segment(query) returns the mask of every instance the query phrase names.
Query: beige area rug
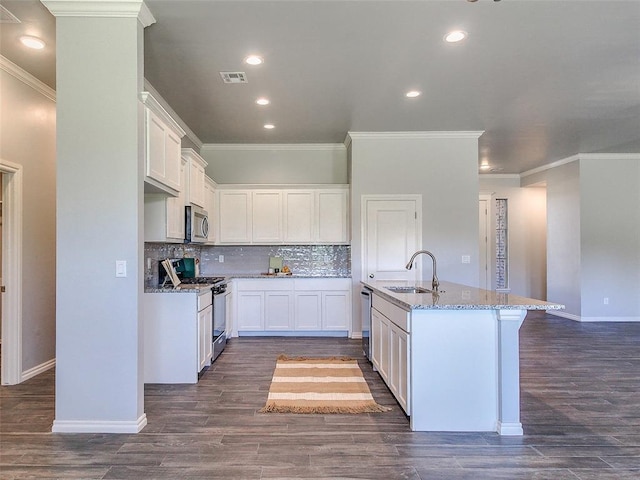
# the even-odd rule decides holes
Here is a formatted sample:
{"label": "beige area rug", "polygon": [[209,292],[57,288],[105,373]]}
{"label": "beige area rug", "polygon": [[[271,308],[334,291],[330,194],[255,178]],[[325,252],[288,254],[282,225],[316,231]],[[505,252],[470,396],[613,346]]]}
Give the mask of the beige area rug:
{"label": "beige area rug", "polygon": [[319,413],[323,414],[342,413],[371,413],[387,411],[391,408],[379,405],[374,400],[356,360],[342,357],[321,358],[291,357],[281,355],[277,361],[266,405],[260,412],[265,413]]}

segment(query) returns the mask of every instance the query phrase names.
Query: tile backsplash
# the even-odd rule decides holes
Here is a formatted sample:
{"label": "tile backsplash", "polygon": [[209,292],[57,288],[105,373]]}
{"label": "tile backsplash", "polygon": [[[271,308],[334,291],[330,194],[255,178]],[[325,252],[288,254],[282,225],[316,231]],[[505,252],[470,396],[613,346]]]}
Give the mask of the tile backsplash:
{"label": "tile backsplash", "polygon": [[[159,261],[168,258],[192,257],[200,259],[200,275],[205,276],[222,276],[232,274],[260,274],[268,271],[270,256],[282,257],[284,265],[288,265],[294,274],[314,276],[351,276],[350,245],[284,245],[262,246],[215,246],[192,244],[145,243],[145,287],[156,287],[159,276]],[[151,270],[147,269],[148,259],[151,259]],[[220,255],[225,261],[220,262]]]}

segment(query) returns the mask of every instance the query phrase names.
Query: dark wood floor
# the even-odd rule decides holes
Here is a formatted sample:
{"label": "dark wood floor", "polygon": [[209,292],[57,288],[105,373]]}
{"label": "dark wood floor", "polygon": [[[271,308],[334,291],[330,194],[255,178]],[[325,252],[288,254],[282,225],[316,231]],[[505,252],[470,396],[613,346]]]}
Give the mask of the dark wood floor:
{"label": "dark wood floor", "polygon": [[360,356],[359,342],[342,339],[294,338],[236,338],[196,386],[146,386],[145,407],[149,425],[138,435],[49,434],[54,412],[54,372],[47,372],[20,385],[0,388],[0,478],[173,479],[312,479],[550,479],[615,480],[640,478],[640,324],[581,324],[542,314],[530,314],[521,330],[522,414],[524,437],[501,437],[492,433],[411,433],[407,420],[375,372],[363,361],[361,366],[377,402],[393,406],[391,413],[356,415],[293,415],[256,413],[264,405],[277,354]]}

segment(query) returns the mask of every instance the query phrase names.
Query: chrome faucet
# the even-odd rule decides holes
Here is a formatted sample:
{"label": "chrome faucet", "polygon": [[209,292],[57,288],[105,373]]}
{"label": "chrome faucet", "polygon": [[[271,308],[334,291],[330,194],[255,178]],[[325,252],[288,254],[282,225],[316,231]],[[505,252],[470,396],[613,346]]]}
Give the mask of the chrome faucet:
{"label": "chrome faucet", "polygon": [[411,270],[415,259],[419,254],[425,254],[430,256],[432,260],[432,269],[433,273],[432,282],[432,288],[434,292],[437,292],[439,287],[439,281],[437,277],[436,268],[436,259],[434,255],[430,252],[426,250],[419,250],[413,254],[406,266],[406,270]]}

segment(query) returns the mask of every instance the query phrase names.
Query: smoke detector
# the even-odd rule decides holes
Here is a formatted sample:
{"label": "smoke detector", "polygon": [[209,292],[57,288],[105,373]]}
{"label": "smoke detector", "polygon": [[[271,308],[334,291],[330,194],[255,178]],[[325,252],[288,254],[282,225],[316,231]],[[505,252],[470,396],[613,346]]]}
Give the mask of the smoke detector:
{"label": "smoke detector", "polygon": [[239,84],[248,83],[247,77],[245,72],[220,72],[223,82],[229,84]]}

